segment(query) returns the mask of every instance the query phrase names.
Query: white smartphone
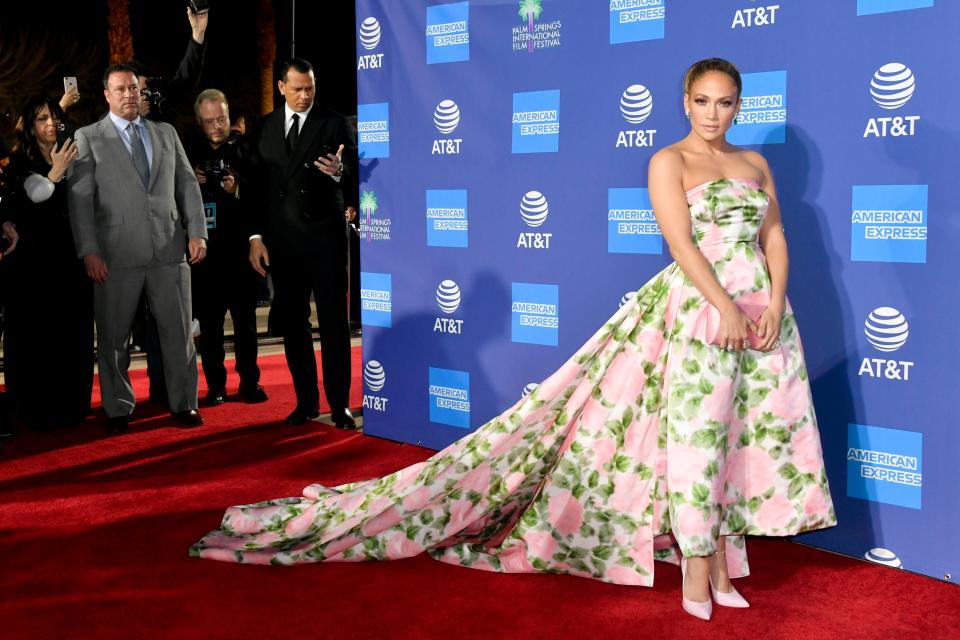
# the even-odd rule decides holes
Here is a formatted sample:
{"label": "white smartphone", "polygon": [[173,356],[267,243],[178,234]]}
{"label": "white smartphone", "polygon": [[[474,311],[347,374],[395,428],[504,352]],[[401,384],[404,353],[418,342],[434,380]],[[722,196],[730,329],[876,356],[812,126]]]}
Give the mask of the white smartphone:
{"label": "white smartphone", "polygon": [[64,77],[64,92],[68,93],[73,90],[77,90],[78,86],[76,77]]}

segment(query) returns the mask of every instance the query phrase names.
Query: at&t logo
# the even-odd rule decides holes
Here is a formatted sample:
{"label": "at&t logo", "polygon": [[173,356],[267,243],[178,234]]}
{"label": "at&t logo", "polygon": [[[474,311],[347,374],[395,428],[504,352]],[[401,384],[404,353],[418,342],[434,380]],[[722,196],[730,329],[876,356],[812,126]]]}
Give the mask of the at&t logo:
{"label": "at&t logo", "polygon": [[864,558],[869,561],[898,569],[902,568],[902,563],[900,558],[894,552],[884,548],[877,547],[869,550],[864,554]]}
{"label": "at&t logo", "polygon": [[[909,333],[909,324],[900,311],[891,307],[879,307],[869,314],[864,324],[864,333],[869,343],[877,350],[884,353],[890,353],[898,350],[906,344]],[[872,358],[864,357],[857,375],[883,379],[908,381],[911,368],[914,362],[882,358]]]}
{"label": "at&t logo", "polygon": [[[523,196],[520,206],[521,218],[528,228],[540,228],[546,221],[549,214],[548,201],[540,191],[529,191]],[[549,249],[553,233],[539,232],[521,232],[518,237],[517,248],[538,249]]]}
{"label": "at&t logo", "polygon": [[[359,32],[359,40],[361,48],[368,51],[374,51],[379,45],[382,33],[380,25],[377,19],[371,16],[362,21]],[[383,53],[372,53],[370,54],[363,54],[359,56],[357,70],[368,69],[381,68],[383,64]]]}
{"label": "at&t logo", "polygon": [[[648,88],[640,84],[635,84],[628,87],[622,94],[620,100],[620,112],[626,122],[632,125],[638,125],[646,121],[651,115],[653,108],[653,97]],[[617,148],[626,148],[649,147],[654,144],[655,129],[644,129],[634,128],[619,131],[616,144]]]}
{"label": "at&t logo", "polygon": [[[883,109],[892,111],[899,109],[908,103],[916,90],[916,79],[911,69],[899,62],[892,62],[882,66],[874,73],[870,85],[870,94],[876,104]],[[913,136],[916,132],[916,124],[920,118],[919,114],[905,116],[886,116],[870,118],[867,123],[863,137],[892,137]]]}
{"label": "at&t logo", "polygon": [[370,360],[364,367],[363,378],[367,388],[371,393],[364,394],[363,401],[363,408],[381,412],[385,412],[387,408],[388,398],[378,395],[371,394],[378,394],[382,391],[386,384],[386,375],[382,364],[376,360]]}
{"label": "at&t logo", "polygon": [[[442,135],[450,135],[456,130],[460,122],[461,114],[459,107],[453,100],[445,99],[440,102],[434,110],[433,121],[436,128]],[[460,153],[462,140],[461,138],[434,139],[431,154],[434,155],[455,155]]]}
{"label": "at&t logo", "polygon": [[444,315],[435,319],[433,331],[442,333],[457,334],[462,334],[464,320],[445,317],[454,313],[459,309],[462,300],[460,287],[452,280],[446,279],[441,282],[436,291],[436,301],[440,310]]}
{"label": "at&t logo", "polygon": [[776,23],[776,13],[780,9],[780,5],[768,5],[742,9],[736,11],[730,29],[741,28],[758,27],[772,25]]}

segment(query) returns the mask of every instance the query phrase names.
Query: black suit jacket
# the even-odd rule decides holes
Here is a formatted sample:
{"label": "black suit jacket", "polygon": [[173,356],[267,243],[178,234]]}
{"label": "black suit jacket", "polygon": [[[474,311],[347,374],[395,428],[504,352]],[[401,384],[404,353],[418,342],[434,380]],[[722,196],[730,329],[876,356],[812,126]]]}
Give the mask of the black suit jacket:
{"label": "black suit jacket", "polygon": [[[258,215],[254,216],[254,233],[261,234],[271,255],[306,256],[346,252],[345,206],[356,206],[356,145],[354,135],[344,116],[315,104],[301,127],[297,146],[288,157],[284,132],[284,108],[277,109],[264,119],[258,134],[256,152],[259,199]],[[335,148],[340,144],[344,145],[343,156],[344,172],[339,183],[315,167],[313,163],[328,148]]]}

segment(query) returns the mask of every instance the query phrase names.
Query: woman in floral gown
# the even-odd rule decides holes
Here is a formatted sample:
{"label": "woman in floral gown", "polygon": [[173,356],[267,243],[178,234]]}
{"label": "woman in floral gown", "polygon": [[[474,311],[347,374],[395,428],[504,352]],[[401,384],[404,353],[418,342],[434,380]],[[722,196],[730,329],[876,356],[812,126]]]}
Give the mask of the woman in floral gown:
{"label": "woman in floral gown", "polygon": [[[220,525],[191,548],[192,555],[226,561],[263,564],[399,559],[425,552],[445,562],[494,571],[567,573],[619,584],[653,586],[654,560],[690,559],[682,595],[685,610],[702,618],[710,618],[710,582],[718,604],[748,606],[729,581],[749,573],[743,535],[791,535],[836,524],[795,317],[785,297],[787,254],[771,172],[761,155],[728,145],[724,137],[740,106],[740,76],[730,63],[712,58],[695,64],[685,78],[684,103],[692,124],[688,137],[658,152],[650,162],[649,187],[657,220],[676,260],[642,287],[571,359],[513,407],[429,459],[381,478],[333,487],[308,485],[303,496],[229,508]],[[748,317],[741,309],[762,308],[759,318]]]}

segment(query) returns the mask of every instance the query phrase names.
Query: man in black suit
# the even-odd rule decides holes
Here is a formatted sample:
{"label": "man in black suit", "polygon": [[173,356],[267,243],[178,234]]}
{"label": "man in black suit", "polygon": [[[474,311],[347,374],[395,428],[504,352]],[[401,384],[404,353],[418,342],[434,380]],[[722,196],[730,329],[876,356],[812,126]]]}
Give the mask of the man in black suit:
{"label": "man in black suit", "polygon": [[264,275],[267,267],[271,268],[275,292],[273,304],[297,398],[297,408],[285,419],[287,424],[301,424],[319,417],[319,396],[316,363],[310,323],[310,293],[316,302],[321,347],[324,390],[332,411],[331,419],[338,428],[351,429],[357,427],[347,407],[351,373],[350,338],[347,315],[347,242],[345,212],[356,207],[355,177],[341,160],[345,151],[352,158],[355,153],[355,139],[345,117],[314,103],[316,83],[313,67],[305,60],[293,59],[282,64],[278,86],[286,104],[265,117],[257,141],[258,174],[262,202],[250,241],[249,259],[255,270]]}
{"label": "man in black suit", "polygon": [[256,275],[248,265],[250,204],[249,175],[241,143],[228,139],[231,122],[226,96],[217,89],[206,89],[196,97],[194,109],[204,139],[190,146],[188,154],[197,176],[204,202],[208,233],[208,254],[203,262],[192,266],[192,285],[194,312],[200,326],[200,350],[202,368],[208,385],[207,404],[218,405],[226,401],[227,371],[225,367],[224,332],[225,313],[229,310],[234,328],[235,368],[240,377],[239,394],[248,403],[264,402],[269,398],[259,384],[260,372],[257,362],[258,349],[256,319],[257,284]]}

